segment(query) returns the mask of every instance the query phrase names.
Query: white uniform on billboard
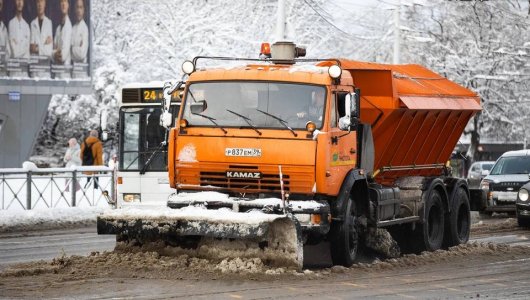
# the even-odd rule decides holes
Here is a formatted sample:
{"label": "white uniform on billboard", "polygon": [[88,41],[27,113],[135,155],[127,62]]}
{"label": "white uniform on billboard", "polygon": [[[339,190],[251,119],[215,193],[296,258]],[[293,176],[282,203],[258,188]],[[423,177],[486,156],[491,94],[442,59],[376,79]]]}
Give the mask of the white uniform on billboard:
{"label": "white uniform on billboard", "polygon": [[1,20],[0,23],[0,47],[4,47],[4,49],[6,52],[6,57],[10,57],[10,48],[8,42],[9,41],[8,32],[7,28]]}
{"label": "white uniform on billboard", "polygon": [[8,31],[11,50],[11,58],[29,58],[30,52],[30,29],[28,23],[22,18],[18,18],[16,15],[9,23],[9,27]]}
{"label": "white uniform on billboard", "polygon": [[82,20],[75,24],[72,29],[72,42],[71,53],[72,61],[74,62],[87,63],[87,55],[89,43],[88,31],[88,27],[84,20]]}
{"label": "white uniform on billboard", "polygon": [[[62,63],[65,65],[71,65],[71,56],[70,52],[71,44],[72,26],[69,17],[67,16],[63,25],[59,25],[56,30],[55,36],[54,40],[55,48],[61,50]],[[60,61],[55,63],[61,63]]]}
{"label": "white uniform on billboard", "polygon": [[53,42],[47,44],[46,45],[46,41],[49,37],[52,41],[52,22],[48,17],[44,16],[42,24],[42,27],[39,26],[39,22],[38,17],[34,19],[31,23],[31,44],[35,44],[39,46],[38,47],[39,55],[44,56],[51,57],[53,50]]}

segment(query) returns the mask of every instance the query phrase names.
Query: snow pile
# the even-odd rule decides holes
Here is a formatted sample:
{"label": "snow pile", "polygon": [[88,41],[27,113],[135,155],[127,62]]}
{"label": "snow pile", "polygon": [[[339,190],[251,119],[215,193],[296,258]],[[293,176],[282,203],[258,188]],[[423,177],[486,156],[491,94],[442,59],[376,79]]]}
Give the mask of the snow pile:
{"label": "snow pile", "polygon": [[397,243],[386,229],[381,228],[377,228],[374,233],[366,236],[365,246],[369,248],[390,258],[395,258],[400,256],[400,249]]}
{"label": "snow pile", "polygon": [[132,220],[140,219],[154,221],[184,220],[191,221],[209,221],[219,223],[260,224],[266,222],[271,222],[279,218],[286,217],[282,215],[276,215],[266,214],[259,211],[252,211],[245,213],[241,213],[235,212],[227,208],[223,208],[214,210],[209,210],[201,206],[189,206],[179,209],[173,209],[166,207],[159,207],[155,208],[145,207],[127,207],[117,210],[107,210],[101,214],[101,217],[107,219]]}
{"label": "snow pile", "polygon": [[[222,270],[246,270],[250,268],[245,262],[249,260],[252,265],[256,265],[257,259],[264,264],[275,267],[285,267],[297,269],[301,269],[303,261],[303,250],[301,242],[298,238],[295,226],[291,220],[282,218],[271,223],[261,237],[248,238],[243,235],[239,238],[224,239],[205,237],[199,240],[181,237],[178,241],[163,235],[154,239],[147,239],[140,233],[135,233],[135,228],[128,228],[124,239],[117,244],[116,251],[123,252],[156,252],[166,256],[172,256],[187,255],[200,258],[207,259],[213,262],[222,262]],[[217,229],[224,232],[235,232],[230,228],[213,223],[209,232],[214,235]],[[259,264],[251,270],[261,270]],[[244,265],[236,259],[245,259]],[[165,246],[165,240],[173,246]]]}
{"label": "snow pile", "polygon": [[392,269],[398,267],[407,267],[425,265],[431,263],[441,263],[449,261],[456,257],[462,257],[469,256],[476,257],[482,255],[493,255],[495,256],[511,254],[527,254],[530,248],[523,246],[512,246],[505,244],[471,242],[471,243],[464,244],[449,248],[448,250],[439,250],[432,252],[423,252],[419,255],[413,254],[408,254],[398,258],[394,258],[386,260],[381,260],[377,259],[371,263],[361,263],[353,265],[352,269],[378,270],[385,269]]}
{"label": "snow pile", "polygon": [[334,274],[341,273],[378,272],[377,271],[399,268],[406,268],[439,263],[446,264],[450,262],[457,263],[462,260],[475,259],[480,261],[489,257],[526,257],[529,247],[489,243],[469,243],[444,250],[440,250],[432,252],[424,252],[419,255],[412,254],[397,258],[382,260],[377,259],[370,263],[361,263],[355,264],[350,268],[335,266],[330,268],[298,271],[284,268],[270,268],[259,258],[237,258],[214,261],[183,254],[176,256],[166,256],[159,253],[150,251],[146,252],[93,252],[88,257],[62,255],[48,262],[43,261],[13,265],[4,271],[0,273],[0,277],[19,277],[43,274],[50,274],[59,278],[66,276],[71,280],[80,280],[88,278],[111,278],[115,276],[122,278],[126,278],[187,279],[220,279],[227,276],[242,279],[261,279],[265,280],[279,276],[302,276],[310,278],[320,278]]}
{"label": "snow pile", "polygon": [[260,258],[256,258],[244,260],[238,257],[234,259],[225,259],[215,266],[215,269],[220,271],[223,273],[258,273],[263,272],[264,265]]}
{"label": "snow pile", "polygon": [[46,208],[21,211],[5,210],[0,210],[0,232],[5,232],[48,229],[61,228],[68,228],[72,226],[76,226],[95,225],[97,215],[104,211],[104,208],[98,207],[71,207],[69,208]]}
{"label": "snow pile", "polygon": [[[242,202],[259,206],[282,206],[282,200],[278,198],[267,198],[250,200],[246,199],[236,198],[229,197],[227,194],[211,191],[207,191],[205,192],[172,194],[167,202],[172,203],[192,203],[214,202],[232,205],[238,202]],[[305,200],[303,201],[288,201],[289,205],[294,209],[320,209],[324,204],[311,200]]]}
{"label": "snow pile", "polygon": [[477,222],[479,223],[473,224],[471,226],[471,232],[475,234],[482,233],[500,231],[506,230],[510,230],[518,227],[517,220],[514,218],[506,218],[508,219],[499,220],[499,222],[493,223],[487,222],[489,223],[485,223],[482,221]]}

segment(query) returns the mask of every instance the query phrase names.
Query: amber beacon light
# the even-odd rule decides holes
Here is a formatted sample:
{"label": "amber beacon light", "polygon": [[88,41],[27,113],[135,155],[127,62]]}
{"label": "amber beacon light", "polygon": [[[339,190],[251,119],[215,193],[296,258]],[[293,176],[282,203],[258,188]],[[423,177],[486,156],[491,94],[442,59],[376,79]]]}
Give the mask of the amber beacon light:
{"label": "amber beacon light", "polygon": [[261,46],[260,55],[263,55],[267,57],[271,57],[271,48],[269,43],[262,43]]}

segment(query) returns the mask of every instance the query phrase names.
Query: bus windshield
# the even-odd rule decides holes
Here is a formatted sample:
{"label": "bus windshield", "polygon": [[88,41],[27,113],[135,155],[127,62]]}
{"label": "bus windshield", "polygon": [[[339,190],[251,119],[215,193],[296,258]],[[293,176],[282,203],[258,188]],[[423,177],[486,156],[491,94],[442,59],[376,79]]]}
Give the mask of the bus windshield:
{"label": "bus windshield", "polygon": [[120,152],[119,167],[120,171],[141,171],[151,157],[151,161],[145,171],[167,171],[167,149],[161,145],[165,138],[166,131],[159,123],[161,109],[158,104],[156,107],[122,107],[120,110]]}
{"label": "bus windshield", "polygon": [[326,87],[304,84],[293,84],[273,82],[251,82],[220,81],[216,82],[206,82],[190,84],[186,96],[186,103],[182,118],[187,120],[190,126],[248,127],[265,128],[286,128],[285,124],[295,129],[304,129],[308,121],[314,122],[317,128],[321,128],[324,114]]}

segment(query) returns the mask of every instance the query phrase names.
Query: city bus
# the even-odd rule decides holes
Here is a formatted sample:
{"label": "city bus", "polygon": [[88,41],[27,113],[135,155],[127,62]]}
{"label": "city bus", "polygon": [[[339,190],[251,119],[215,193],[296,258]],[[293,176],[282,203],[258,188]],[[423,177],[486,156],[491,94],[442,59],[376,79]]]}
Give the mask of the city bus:
{"label": "city bus", "polygon": [[[162,111],[163,95],[163,82],[151,82],[144,84],[128,84],[122,88],[119,106],[119,149],[117,165],[116,186],[116,203],[118,207],[137,205],[166,205],[168,195],[176,191],[169,186],[167,167],[167,130],[159,124]],[[180,105],[179,89],[172,93],[170,111],[173,116],[177,116]]]}

